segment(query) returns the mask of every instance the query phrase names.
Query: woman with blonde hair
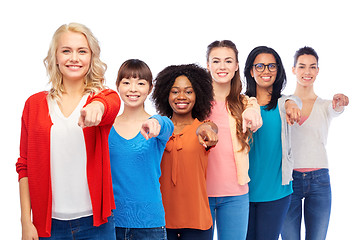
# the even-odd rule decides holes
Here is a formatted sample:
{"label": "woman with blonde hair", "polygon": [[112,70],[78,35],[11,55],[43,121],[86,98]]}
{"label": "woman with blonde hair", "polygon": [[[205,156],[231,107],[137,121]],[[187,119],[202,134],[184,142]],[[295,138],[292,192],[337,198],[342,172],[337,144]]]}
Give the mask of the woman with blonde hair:
{"label": "woman with blonde hair", "polygon": [[76,238],[99,239],[115,239],[115,232],[112,211],[115,207],[111,179],[108,143],[107,138],[112,125],[120,107],[120,100],[116,92],[104,87],[104,73],[107,67],[99,58],[100,48],[97,40],[86,26],[76,23],[59,26],[53,37],[47,56],[44,61],[50,79],[51,89],[37,93],[27,99],[23,112],[20,145],[20,156],[16,164],[16,169],[19,175],[22,233],[22,239],[71,239]]}

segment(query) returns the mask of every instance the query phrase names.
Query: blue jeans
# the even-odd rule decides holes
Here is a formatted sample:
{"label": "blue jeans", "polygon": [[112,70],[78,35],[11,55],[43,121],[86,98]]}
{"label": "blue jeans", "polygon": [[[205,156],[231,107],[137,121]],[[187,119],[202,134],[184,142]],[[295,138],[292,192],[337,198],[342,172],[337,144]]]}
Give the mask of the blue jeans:
{"label": "blue jeans", "polygon": [[291,194],[285,197],[278,200],[271,201],[267,202],[250,202],[249,225],[247,236],[246,240],[278,240],[290,203],[291,199]]}
{"label": "blue jeans", "polygon": [[166,229],[164,225],[163,227],[149,228],[128,228],[116,227],[116,239],[119,240],[166,240],[167,238]]}
{"label": "blue jeans", "polygon": [[191,229],[187,228],[183,228],[181,229],[167,229],[167,239],[170,240],[212,240],[213,238],[213,234],[212,236],[213,229],[211,228],[207,230]]}
{"label": "blue jeans", "polygon": [[113,215],[108,218],[108,222],[103,224],[98,227],[93,226],[93,216],[85,217],[73,220],[62,220],[52,219],[51,237],[47,238],[40,237],[39,240],[76,240],[80,239],[93,240],[115,240],[115,230],[114,219]]}
{"label": "blue jeans", "polygon": [[209,197],[209,203],[213,220],[213,230],[216,224],[218,239],[225,240],[245,240],[246,236],[247,228],[248,224],[249,204],[249,194],[237,196],[219,197]]}
{"label": "blue jeans", "polygon": [[321,240],[326,238],[327,231],[330,217],[331,207],[331,190],[329,172],[327,168],[314,171],[305,173],[294,171],[293,174],[293,192],[291,204],[284,225],[282,233],[282,239],[287,240],[300,240],[302,213],[304,211],[304,220],[306,232],[305,240]]}

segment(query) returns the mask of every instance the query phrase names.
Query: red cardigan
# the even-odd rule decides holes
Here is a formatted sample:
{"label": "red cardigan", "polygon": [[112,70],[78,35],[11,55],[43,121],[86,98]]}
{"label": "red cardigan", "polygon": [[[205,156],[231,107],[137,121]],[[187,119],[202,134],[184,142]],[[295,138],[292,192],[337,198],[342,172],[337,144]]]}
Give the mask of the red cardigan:
{"label": "red cardigan", "polygon": [[[52,125],[47,102],[47,92],[41,92],[31,96],[26,102],[23,112],[20,145],[20,156],[16,164],[16,170],[19,175],[19,180],[24,177],[28,177],[31,205],[33,217],[33,222],[38,232],[39,237],[50,237],[51,233],[52,203],[52,198],[50,170],[50,130]],[[87,157],[87,174],[89,190],[93,209],[93,225],[98,226],[107,222],[107,217],[111,216],[111,210],[115,208],[112,185],[109,154],[108,143],[108,137],[110,130],[120,108],[120,100],[118,95],[114,90],[107,89],[102,91],[94,96],[89,96],[85,106],[93,101],[99,101],[103,103],[105,108],[104,114],[101,122],[98,126],[85,128],[83,130],[85,141]]]}

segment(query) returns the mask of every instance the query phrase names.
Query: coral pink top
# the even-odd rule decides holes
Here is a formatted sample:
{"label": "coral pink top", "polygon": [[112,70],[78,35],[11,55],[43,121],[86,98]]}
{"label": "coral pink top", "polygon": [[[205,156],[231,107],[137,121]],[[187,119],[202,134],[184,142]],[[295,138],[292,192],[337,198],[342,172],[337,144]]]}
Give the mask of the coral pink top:
{"label": "coral pink top", "polygon": [[225,102],[215,101],[213,105],[212,112],[209,120],[213,121],[218,127],[218,138],[219,140],[217,144],[211,151],[208,157],[207,179],[207,191],[209,197],[234,196],[241,195],[248,193],[248,184],[241,185],[238,183],[237,170],[234,153],[231,133],[230,129],[229,114]]}

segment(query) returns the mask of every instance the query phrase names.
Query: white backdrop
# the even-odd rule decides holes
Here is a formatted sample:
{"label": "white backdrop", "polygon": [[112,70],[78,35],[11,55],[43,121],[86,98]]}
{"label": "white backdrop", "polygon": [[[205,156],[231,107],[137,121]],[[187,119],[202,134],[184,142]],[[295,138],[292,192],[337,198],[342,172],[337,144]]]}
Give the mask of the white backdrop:
{"label": "white backdrop", "polygon": [[[360,54],[359,45],[360,41],[359,28],[360,20],[355,0],[329,1],[293,1],[285,0],[229,1],[223,0],[141,1],[82,1],[14,0],[0,3],[0,45],[2,49],[0,56],[0,76],[3,92],[0,96],[1,111],[0,126],[1,133],[0,156],[0,182],[1,186],[0,217],[1,238],[10,239],[20,239],[21,234],[18,186],[15,165],[19,152],[20,122],[24,102],[32,94],[39,91],[49,89],[48,81],[43,63],[54,31],[62,24],[72,22],[79,22],[88,26],[99,40],[102,49],[101,59],[109,65],[106,74],[106,85],[115,90],[116,73],[121,63],[130,58],[138,58],[144,60],[152,69],[154,76],[165,67],[172,64],[197,63],[206,67],[205,51],[208,44],[215,40],[229,39],[236,43],[239,52],[241,72],[248,54],[255,46],[266,45],[275,49],[281,56],[287,72],[288,84],[284,93],[293,93],[295,86],[295,78],[291,72],[294,54],[297,49],[306,45],[316,49],[320,57],[320,71],[316,84],[316,93],[324,98],[331,98],[334,93],[342,92],[349,96],[350,103],[343,115],[332,122],[327,149],[330,161],[330,170],[333,193],[332,215],[327,239],[355,239],[359,221],[357,218],[360,213],[358,172],[360,159],[356,151],[356,140],[360,133],[358,125],[354,120],[359,116],[355,109],[359,104],[358,83],[360,79],[358,75]],[[155,112],[151,102],[147,100],[146,107],[151,114]]]}

